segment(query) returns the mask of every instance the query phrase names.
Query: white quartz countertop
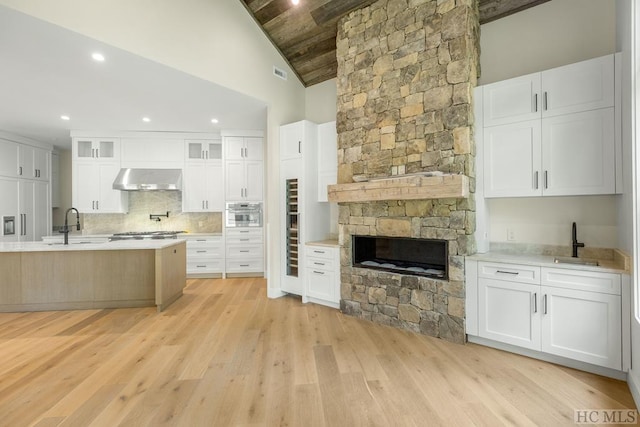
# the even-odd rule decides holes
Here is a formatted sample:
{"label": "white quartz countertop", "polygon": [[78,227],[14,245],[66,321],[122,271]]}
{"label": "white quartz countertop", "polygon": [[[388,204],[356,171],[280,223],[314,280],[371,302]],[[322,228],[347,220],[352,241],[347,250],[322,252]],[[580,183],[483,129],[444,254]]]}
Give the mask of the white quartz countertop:
{"label": "white quartz countertop", "polygon": [[325,246],[334,247],[338,247],[339,245],[338,240],[336,239],[327,239],[327,240],[308,242],[307,241],[306,245]]}
{"label": "white quartz countertop", "polygon": [[[613,259],[597,259],[599,266],[564,263],[554,263],[555,256],[534,254],[519,254],[499,252],[487,252],[485,253],[479,253],[466,257],[469,259],[478,261],[493,262],[515,263],[519,264],[546,267],[560,268],[576,270],[601,272],[620,273],[629,273],[627,257],[619,251]],[[568,258],[566,257],[557,257],[560,258]]]}
{"label": "white quartz countertop", "polygon": [[73,251],[89,251],[112,250],[131,250],[162,249],[176,244],[185,242],[185,239],[159,239],[137,240],[127,240],[98,243],[74,243],[71,241],[67,246],[60,243],[30,242],[4,242],[0,243],[0,252],[40,252]]}

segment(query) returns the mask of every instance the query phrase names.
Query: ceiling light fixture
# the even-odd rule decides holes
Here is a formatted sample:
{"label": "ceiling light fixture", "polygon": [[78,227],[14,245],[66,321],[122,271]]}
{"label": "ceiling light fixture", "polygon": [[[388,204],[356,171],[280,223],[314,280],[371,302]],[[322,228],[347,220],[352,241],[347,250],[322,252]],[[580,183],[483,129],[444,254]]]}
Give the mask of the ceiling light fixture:
{"label": "ceiling light fixture", "polygon": [[219,123],[219,120],[215,118],[213,118],[212,120],[211,118],[211,123],[215,124]]}
{"label": "ceiling light fixture", "polygon": [[102,62],[105,61],[105,56],[100,53],[96,52],[92,54],[92,58],[96,61],[98,62]]}
{"label": "ceiling light fixture", "polygon": [[297,5],[299,4],[299,0],[291,0],[291,2],[293,5]]}
{"label": "ceiling light fixture", "polygon": [[149,122],[152,120],[148,117],[143,117],[142,119],[143,121],[148,123]]}
{"label": "ceiling light fixture", "polygon": [[62,115],[59,117],[63,120],[68,121],[70,120],[70,117],[66,115]]}

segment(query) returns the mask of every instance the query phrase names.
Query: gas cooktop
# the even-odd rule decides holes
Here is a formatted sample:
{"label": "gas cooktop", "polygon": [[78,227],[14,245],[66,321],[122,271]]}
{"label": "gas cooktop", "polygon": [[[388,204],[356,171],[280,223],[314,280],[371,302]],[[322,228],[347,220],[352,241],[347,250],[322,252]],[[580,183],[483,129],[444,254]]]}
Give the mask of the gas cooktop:
{"label": "gas cooktop", "polygon": [[185,231],[135,231],[131,232],[116,233],[111,236],[109,240],[113,241],[122,240],[133,240],[156,239],[176,239],[178,234],[185,233]]}

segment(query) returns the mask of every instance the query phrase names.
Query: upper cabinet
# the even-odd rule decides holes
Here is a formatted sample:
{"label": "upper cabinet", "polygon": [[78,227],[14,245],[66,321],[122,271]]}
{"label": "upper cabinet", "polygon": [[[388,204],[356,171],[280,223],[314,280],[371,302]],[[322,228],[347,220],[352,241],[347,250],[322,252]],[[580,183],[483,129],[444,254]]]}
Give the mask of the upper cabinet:
{"label": "upper cabinet", "polygon": [[120,141],[116,138],[74,138],[72,148],[73,156],[73,160],[110,160],[120,162]]}
{"label": "upper cabinet", "polygon": [[179,138],[161,137],[138,137],[134,138],[123,138],[120,140],[121,154],[121,168],[140,168],[179,169],[183,167],[184,158],[183,155],[183,139]]}
{"label": "upper cabinet", "polygon": [[614,106],[614,55],[606,56],[515,78],[483,86],[483,118],[485,127],[507,124],[516,122],[560,115]]}
{"label": "upper cabinet", "polygon": [[263,197],[264,167],[263,162],[263,139],[259,137],[223,136],[223,142],[225,157],[225,192],[227,201],[261,201]]}
{"label": "upper cabinet", "polygon": [[224,210],[224,187],[222,183],[224,178],[222,160],[222,140],[185,140],[184,144],[185,150],[185,163],[183,177],[183,212],[220,212]]}
{"label": "upper cabinet", "polygon": [[619,142],[615,128],[615,90],[614,55],[603,57],[496,83],[482,87],[484,129],[475,130],[483,134],[483,164],[485,197],[514,197],[612,194],[616,192],[616,146]]}
{"label": "upper cabinet", "polygon": [[185,140],[185,159],[187,162],[213,160],[222,161],[222,145],[221,140]]}

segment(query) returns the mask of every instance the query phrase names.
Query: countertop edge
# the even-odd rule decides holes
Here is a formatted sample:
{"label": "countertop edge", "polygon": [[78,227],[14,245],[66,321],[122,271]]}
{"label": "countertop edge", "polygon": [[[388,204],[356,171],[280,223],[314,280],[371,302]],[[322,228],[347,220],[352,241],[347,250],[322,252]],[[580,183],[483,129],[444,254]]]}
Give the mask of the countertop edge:
{"label": "countertop edge", "polygon": [[620,274],[630,274],[630,258],[623,252],[616,249],[617,256],[612,260],[598,260],[599,266],[582,265],[563,263],[554,263],[554,256],[531,254],[517,254],[497,252],[490,252],[473,254],[465,257],[468,259],[477,261],[494,262],[515,263],[543,267],[568,269],[573,270]]}

